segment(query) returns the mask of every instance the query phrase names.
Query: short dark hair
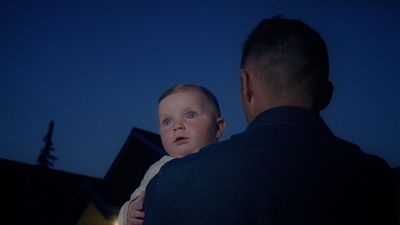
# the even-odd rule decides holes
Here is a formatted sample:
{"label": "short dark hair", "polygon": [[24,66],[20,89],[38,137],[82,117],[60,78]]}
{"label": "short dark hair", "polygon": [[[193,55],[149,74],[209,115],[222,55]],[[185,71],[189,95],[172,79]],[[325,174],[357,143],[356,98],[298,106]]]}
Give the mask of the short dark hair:
{"label": "short dark hair", "polygon": [[301,90],[312,96],[318,88],[319,82],[328,80],[329,74],[329,64],[328,53],[326,45],[319,33],[300,20],[282,18],[281,16],[277,16],[267,19],[260,22],[257,27],[253,30],[244,44],[242,53],[241,68],[245,68],[250,63],[255,63],[257,71],[263,78],[265,85],[268,85],[269,90],[276,94],[294,88],[301,88]]}
{"label": "short dark hair", "polygon": [[191,84],[176,84],[171,87],[164,92],[160,97],[158,102],[160,103],[163,99],[172,94],[177,93],[184,90],[194,89],[200,91],[207,99],[211,104],[211,105],[214,109],[217,115],[217,117],[221,117],[221,113],[219,105],[217,100],[215,96],[211,91],[204,87],[199,85]]}

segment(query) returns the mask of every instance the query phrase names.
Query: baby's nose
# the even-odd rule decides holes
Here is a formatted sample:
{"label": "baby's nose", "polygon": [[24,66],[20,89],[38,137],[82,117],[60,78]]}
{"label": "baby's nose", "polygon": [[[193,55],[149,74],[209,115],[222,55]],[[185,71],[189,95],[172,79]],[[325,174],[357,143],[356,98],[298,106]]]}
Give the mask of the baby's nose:
{"label": "baby's nose", "polygon": [[178,121],[177,120],[174,124],[173,129],[176,130],[180,129],[184,129],[185,127],[183,123],[184,122]]}

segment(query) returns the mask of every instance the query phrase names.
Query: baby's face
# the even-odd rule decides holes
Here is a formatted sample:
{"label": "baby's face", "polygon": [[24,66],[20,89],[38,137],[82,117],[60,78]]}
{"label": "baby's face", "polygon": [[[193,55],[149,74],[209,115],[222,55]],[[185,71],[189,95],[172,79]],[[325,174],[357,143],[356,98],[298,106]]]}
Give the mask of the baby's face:
{"label": "baby's face", "polygon": [[217,139],[221,136],[223,127],[218,126],[219,120],[223,123],[222,118],[217,118],[216,113],[215,113],[211,104],[201,92],[195,89],[188,89],[179,91],[168,96],[159,102],[159,120],[161,140],[165,149],[169,155],[176,157],[182,157],[198,151],[199,149],[217,141]]}

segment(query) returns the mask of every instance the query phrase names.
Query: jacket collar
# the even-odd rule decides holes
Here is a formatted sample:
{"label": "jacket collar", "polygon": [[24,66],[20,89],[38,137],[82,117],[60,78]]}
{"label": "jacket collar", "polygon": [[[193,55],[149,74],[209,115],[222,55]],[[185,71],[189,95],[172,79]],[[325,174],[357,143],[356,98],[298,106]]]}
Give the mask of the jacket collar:
{"label": "jacket collar", "polygon": [[278,107],[267,110],[258,115],[249,125],[245,131],[249,131],[259,127],[275,125],[293,125],[311,127],[318,129],[323,130],[331,134],[332,133],[321,117],[318,112],[308,109],[299,107],[287,106]]}

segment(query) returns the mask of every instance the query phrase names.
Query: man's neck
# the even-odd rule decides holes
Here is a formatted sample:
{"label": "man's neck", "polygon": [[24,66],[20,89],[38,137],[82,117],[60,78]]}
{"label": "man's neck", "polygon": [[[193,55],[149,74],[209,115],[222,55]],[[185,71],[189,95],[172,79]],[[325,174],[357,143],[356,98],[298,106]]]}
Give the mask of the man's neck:
{"label": "man's neck", "polygon": [[258,99],[259,102],[254,109],[253,115],[250,122],[260,114],[265,111],[270,109],[284,106],[288,106],[304,108],[312,110],[316,110],[313,106],[311,102],[312,101],[305,101],[304,99],[294,98],[280,98],[272,97],[268,98],[264,97],[260,97],[262,98]]}

